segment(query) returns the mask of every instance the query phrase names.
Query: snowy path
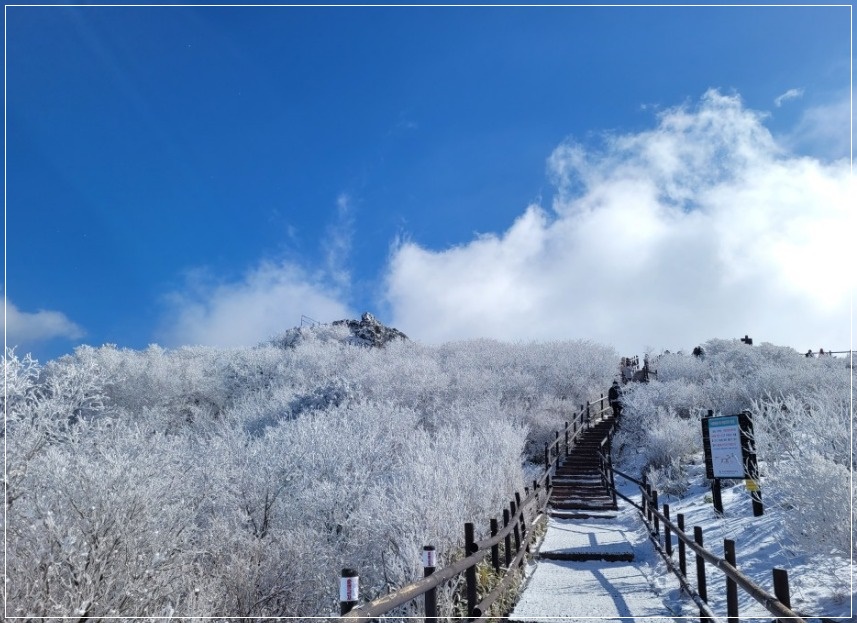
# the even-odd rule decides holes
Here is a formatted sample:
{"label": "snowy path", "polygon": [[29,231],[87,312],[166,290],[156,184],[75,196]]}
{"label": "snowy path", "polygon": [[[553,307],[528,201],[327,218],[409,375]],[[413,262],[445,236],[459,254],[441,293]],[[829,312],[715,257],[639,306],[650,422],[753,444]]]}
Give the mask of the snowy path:
{"label": "snowy path", "polygon": [[[593,618],[628,622],[637,619],[652,621],[675,621],[650,581],[649,563],[655,554],[633,507],[620,507],[613,518],[549,519],[547,533],[537,554],[537,562],[529,570],[529,578],[522,595],[509,617],[510,621],[555,621],[558,616],[564,621],[580,621]],[[576,560],[587,557],[603,559]]]}
{"label": "snowy path", "polygon": [[571,452],[557,469],[553,483],[547,532],[536,554],[536,563],[528,569],[528,581],[509,619],[513,621],[533,622],[554,620],[575,621],[595,618],[628,622],[639,618],[651,621],[673,621],[671,614],[650,580],[654,549],[634,507],[630,505],[617,506],[611,494],[601,481],[599,469],[599,446],[612,428],[612,417],[587,427]]}

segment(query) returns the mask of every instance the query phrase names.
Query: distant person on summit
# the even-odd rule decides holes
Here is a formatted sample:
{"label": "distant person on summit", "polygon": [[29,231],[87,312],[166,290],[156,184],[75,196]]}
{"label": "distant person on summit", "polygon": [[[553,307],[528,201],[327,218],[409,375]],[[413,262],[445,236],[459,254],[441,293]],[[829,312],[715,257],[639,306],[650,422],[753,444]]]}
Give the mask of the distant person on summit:
{"label": "distant person on summit", "polygon": [[620,397],[620,387],[618,381],[614,381],[608,392],[608,401],[613,410],[614,415],[617,419],[621,414],[622,407]]}
{"label": "distant person on summit", "polygon": [[623,384],[634,381],[635,370],[634,366],[633,359],[629,357],[624,359],[624,366],[622,372],[622,376]]}

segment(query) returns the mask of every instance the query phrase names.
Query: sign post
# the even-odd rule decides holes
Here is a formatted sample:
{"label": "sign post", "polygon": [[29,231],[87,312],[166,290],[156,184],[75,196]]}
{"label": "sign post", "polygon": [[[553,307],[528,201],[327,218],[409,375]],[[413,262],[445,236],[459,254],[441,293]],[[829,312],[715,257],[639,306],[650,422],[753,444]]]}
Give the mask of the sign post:
{"label": "sign post", "polygon": [[707,477],[712,480],[712,494],[715,510],[719,513],[723,512],[721,494],[720,479],[746,479],[753,503],[754,516],[759,516],[763,514],[758,477],[758,465],[753,442],[753,431],[751,415],[748,411],[735,415],[713,417],[713,411],[709,410],[708,417],[702,418],[702,431]]}

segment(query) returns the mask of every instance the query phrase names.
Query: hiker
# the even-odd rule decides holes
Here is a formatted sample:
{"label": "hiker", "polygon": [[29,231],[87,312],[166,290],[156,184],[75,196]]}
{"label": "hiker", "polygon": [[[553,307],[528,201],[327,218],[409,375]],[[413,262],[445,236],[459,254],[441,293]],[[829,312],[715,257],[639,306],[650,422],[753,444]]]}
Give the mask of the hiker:
{"label": "hiker", "polygon": [[627,358],[625,366],[623,370],[623,382],[625,383],[630,382],[634,380],[634,372],[635,372],[631,358]]}
{"label": "hiker", "polygon": [[622,407],[620,397],[620,387],[618,381],[614,380],[614,381],[608,392],[608,401],[613,410],[614,417],[618,418],[620,416]]}

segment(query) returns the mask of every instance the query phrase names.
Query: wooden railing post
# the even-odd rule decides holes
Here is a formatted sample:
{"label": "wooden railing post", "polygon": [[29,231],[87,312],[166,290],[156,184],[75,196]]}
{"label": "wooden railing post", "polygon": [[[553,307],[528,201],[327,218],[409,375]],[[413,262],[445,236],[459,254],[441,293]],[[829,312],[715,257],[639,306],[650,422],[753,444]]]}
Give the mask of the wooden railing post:
{"label": "wooden railing post", "polygon": [[[672,539],[669,525],[666,521],[664,524],[664,541],[665,549],[667,556],[671,557],[673,552],[672,545]],[[664,516],[667,521],[670,519],[670,508],[668,504],[663,504],[663,512]]]}
{"label": "wooden railing post", "polygon": [[[739,623],[738,600],[738,590],[737,583],[727,575],[726,580],[727,616],[728,623]],[[727,562],[734,567],[737,567],[736,562],[735,541],[730,539],[724,539],[724,557]]]}
{"label": "wooden railing post", "polygon": [[[679,566],[681,574],[686,578],[687,574],[686,563],[686,547],[683,540],[679,539],[678,544],[678,548]],[[677,518],[678,527],[684,534],[685,528],[685,518],[683,513],[678,513]]]}
{"label": "wooden railing post", "polygon": [[641,511],[644,517],[646,517],[650,522],[651,518],[650,513],[648,509],[648,502],[647,495],[649,491],[649,487],[647,483],[647,478],[646,474],[643,474],[642,479],[642,483],[641,490],[642,494],[641,499]]}
{"label": "wooden railing post", "polygon": [[544,456],[545,470],[546,472],[550,470],[550,464],[548,442],[544,442]]}
{"label": "wooden railing post", "polygon": [[[424,594],[425,614],[425,619],[426,623],[433,623],[437,621],[437,607],[436,588],[431,588]],[[434,573],[436,565],[436,550],[434,546],[428,545],[423,547],[423,555],[424,577],[428,577]]]}
{"label": "wooden railing post", "polygon": [[[505,559],[507,570],[511,565],[512,560],[511,543],[511,533],[507,533],[504,541]],[[508,526],[510,522],[510,514],[509,509],[504,509],[503,512],[504,527]]]}
{"label": "wooden railing post", "polygon": [[[516,555],[520,549],[521,543],[521,539],[519,527],[519,522],[515,519],[513,519],[514,523],[513,534],[514,534],[515,546],[514,550]],[[515,518],[516,514],[517,507],[514,500],[510,502],[510,514],[511,518]]]}
{"label": "wooden railing post", "polygon": [[570,454],[569,443],[569,422],[565,422],[565,455],[567,458]]}
{"label": "wooden railing post", "polygon": [[[499,572],[500,568],[499,549],[499,542],[491,547],[491,551],[492,565],[495,571]],[[492,537],[496,536],[498,533],[498,523],[497,519],[492,517],[490,520],[490,533]]]}
{"label": "wooden railing post", "polygon": [[[476,566],[472,565],[467,568],[465,573],[466,583],[467,612],[468,618],[472,618],[474,610],[477,604],[476,579]],[[477,551],[477,547],[474,536],[474,523],[465,523],[465,557],[469,556]]]}
{"label": "wooden railing post", "polygon": [[648,521],[650,525],[650,530],[652,525],[653,517],[652,510],[653,506],[656,507],[656,503],[653,498],[653,491],[651,485],[647,483],[646,486],[647,500],[647,504],[646,508]]}
{"label": "wooden railing post", "polygon": [[[707,602],[707,589],[705,571],[705,562],[702,556],[696,552],[697,584],[697,591],[700,597],[703,601]],[[703,534],[701,526],[694,526],[694,540],[697,545],[703,548]],[[702,609],[700,609],[700,619],[701,623],[705,623],[708,619]]]}
{"label": "wooden railing post", "polygon": [[359,578],[357,570],[349,568],[345,568],[341,570],[340,587],[340,616],[349,612],[357,605],[359,598]]}
{"label": "wooden railing post", "polygon": [[586,423],[587,429],[591,427],[591,418],[590,405],[590,401],[586,400]]}
{"label": "wooden railing post", "polygon": [[[521,536],[522,540],[527,538],[527,534],[526,523],[523,510],[522,510],[520,520],[521,532]],[[522,509],[520,492],[515,491],[515,496],[517,507],[518,509]]]}
{"label": "wooden railing post", "polygon": [[616,486],[615,485],[615,473],[613,468],[612,457],[612,448],[608,448],[608,462],[609,476],[610,480],[609,485],[611,493],[613,508],[618,509]]}
{"label": "wooden railing post", "polygon": [[[774,586],[774,592],[777,599],[787,607],[791,608],[789,583],[787,570],[775,567],[772,571]],[[777,619],[781,623],[787,623],[788,619]]]}
{"label": "wooden railing post", "polygon": [[[660,539],[660,523],[659,519],[656,514],[653,513],[654,530],[654,534]],[[652,490],[652,506],[655,511],[658,507],[658,494],[656,490]]]}

